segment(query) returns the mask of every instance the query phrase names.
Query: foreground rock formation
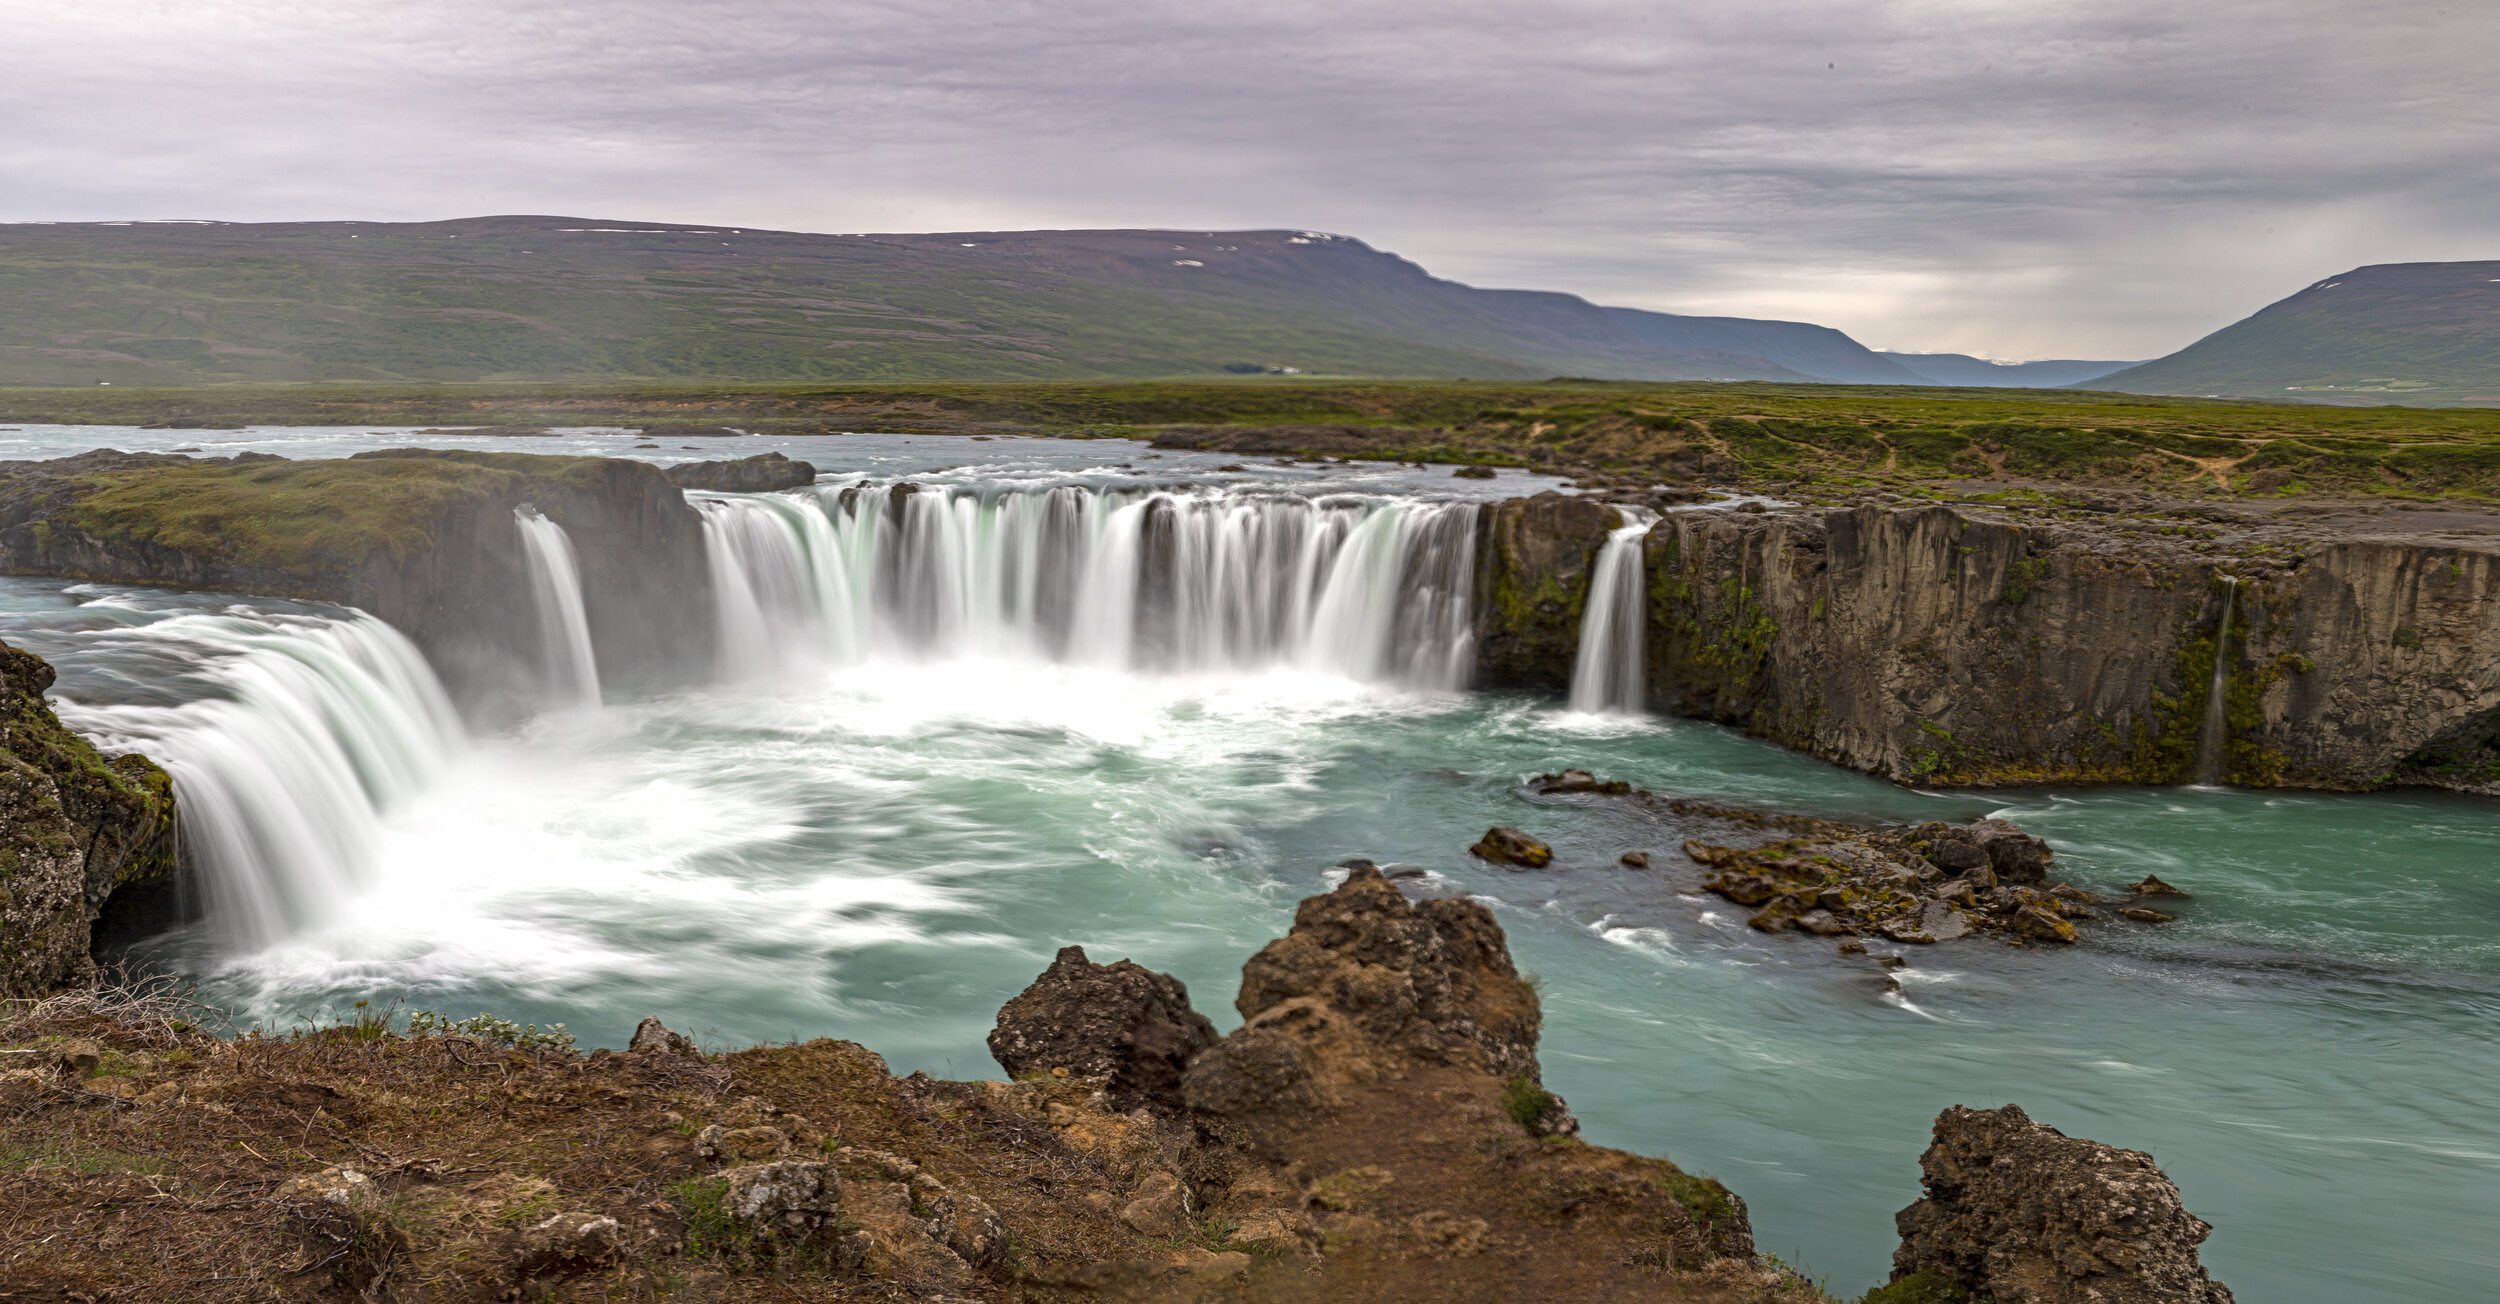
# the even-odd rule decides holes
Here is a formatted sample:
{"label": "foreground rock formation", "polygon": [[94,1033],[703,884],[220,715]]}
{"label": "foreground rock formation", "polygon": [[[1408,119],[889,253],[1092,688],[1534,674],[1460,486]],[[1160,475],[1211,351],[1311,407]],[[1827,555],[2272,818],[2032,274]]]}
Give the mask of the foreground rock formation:
{"label": "foreground rock formation", "polygon": [[[1580,1143],[1569,1109],[1539,1082],[1540,1011],[1489,911],[1470,900],[1412,899],[1364,864],[1244,966],[1241,1029],[1218,1039],[1175,981],[1130,962],[1097,965],[1071,947],[1000,1013],[993,1043],[1014,1081],[958,1082],[895,1076],[873,1051],[834,1039],[711,1055],[652,1018],[625,1052],[590,1053],[483,1018],[400,1036],[378,1021],[221,1041],[163,985],[0,1003],[0,1152],[32,1159],[0,1167],[8,1288],[41,1299],[497,1301],[874,1299],[952,1301],[1605,1302],[1671,1304],[1832,1304],[1818,1289],[1756,1253],[1744,1203],[1724,1186],[1667,1162]],[[1926,1163],[1928,1197],[1904,1213],[1892,1304],[1977,1291],[2009,1304],[2229,1304],[2195,1260],[2204,1229],[2144,1156],[2062,1137],[2012,1111],[1947,1110]]]}
{"label": "foreground rock formation", "polygon": [[1994,1110],[1947,1108],[1935,1123],[1934,1144],[1921,1158],[1925,1196],[1896,1217],[1903,1243],[1895,1256],[1894,1279],[1949,1282],[1996,1304],[2233,1304],[2230,1290],[2207,1277],[2196,1249],[2213,1228],[2187,1211],[2176,1187],[2145,1154],[2065,1136],[2010,1105]]}
{"label": "foreground rock formation", "polygon": [[53,668],[39,657],[0,642],[0,997],[27,997],[86,981],[92,976],[91,927],[117,893],[169,887],[175,868],[175,803],[168,775],[142,755],[104,757],[88,741],[63,726],[43,697],[54,681]]}

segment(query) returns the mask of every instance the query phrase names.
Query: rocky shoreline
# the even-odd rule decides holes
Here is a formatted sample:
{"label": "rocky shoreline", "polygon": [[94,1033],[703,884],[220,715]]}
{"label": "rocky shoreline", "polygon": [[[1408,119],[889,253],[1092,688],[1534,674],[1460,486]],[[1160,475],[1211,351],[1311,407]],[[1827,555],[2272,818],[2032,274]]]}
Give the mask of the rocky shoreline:
{"label": "rocky shoreline", "polygon": [[[1237,1030],[1219,1037],[1176,980],[1126,961],[1100,966],[1071,946],[1000,1013],[990,1044],[1009,1078],[971,1083],[896,1076],[867,1048],[827,1039],[709,1056],[652,1018],[625,1052],[574,1053],[565,1040],[479,1020],[401,1033],[382,1017],[280,1037],[213,1038],[163,993],[92,992],[0,1007],[0,1144],[37,1160],[0,1170],[0,1195],[15,1211],[11,1287],[45,1298],[500,1300],[861,1298],[951,1301],[1689,1301],[1812,1304],[1830,1297],[1756,1250],[1740,1195],[1670,1162],[1582,1143],[1568,1108],[1539,1083],[1540,1008],[1490,911],[1469,899],[1410,896],[1376,870],[1359,866],[1244,966]],[[2206,1227],[2145,1155],[2064,1137],[2018,1111],[1952,1109],[1939,1116],[1920,1201],[1902,1212],[1893,1283],[1867,1296],[1871,1304],[2228,1302],[2197,1262]]]}

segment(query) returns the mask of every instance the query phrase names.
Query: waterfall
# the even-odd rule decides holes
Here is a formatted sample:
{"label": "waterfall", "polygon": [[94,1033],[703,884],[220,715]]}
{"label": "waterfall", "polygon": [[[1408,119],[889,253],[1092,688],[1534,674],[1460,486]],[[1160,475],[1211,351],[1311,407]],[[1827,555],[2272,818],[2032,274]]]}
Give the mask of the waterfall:
{"label": "waterfall", "polygon": [[724,673],[738,679],[805,664],[842,664],[870,656],[1034,658],[1126,671],[1183,673],[1278,666],[1436,690],[1462,687],[1472,671],[1472,588],[1477,507],[1345,494],[1316,499],[1272,492],[1009,487],[943,489],[822,486],[787,494],[701,497]]}
{"label": "waterfall", "polygon": [[2236,577],[2220,576],[2223,587],[2223,602],[2215,636],[2214,655],[2205,714],[2200,732],[2197,761],[2196,782],[2202,785],[2218,785],[2221,780],[2228,729],[2227,710],[2227,652],[2238,584]]}
{"label": "waterfall", "polygon": [[1593,568],[1569,692],[1569,707],[1578,712],[1638,712],[1644,703],[1645,578],[1642,561],[1644,540],[1657,515],[1639,507],[1617,507],[1627,522],[1610,533]]}
{"label": "waterfall", "polygon": [[596,708],[602,697],[575,553],[563,528],[527,503],[515,508],[515,519],[529,573],[531,592],[539,629],[539,658],[542,677],[551,701],[564,706]]}
{"label": "waterfall", "polygon": [[192,614],[94,635],[99,640],[137,641],[205,695],[174,704],[86,705],[66,699],[57,705],[62,719],[109,751],[143,751],[172,775],[179,809],[179,834],[210,924],[231,943],[255,950],[329,918],[367,881],[383,815],[392,805],[431,782],[463,737],[454,710],[418,649],[388,625],[357,612],[339,617],[266,616],[238,606],[217,614]]}

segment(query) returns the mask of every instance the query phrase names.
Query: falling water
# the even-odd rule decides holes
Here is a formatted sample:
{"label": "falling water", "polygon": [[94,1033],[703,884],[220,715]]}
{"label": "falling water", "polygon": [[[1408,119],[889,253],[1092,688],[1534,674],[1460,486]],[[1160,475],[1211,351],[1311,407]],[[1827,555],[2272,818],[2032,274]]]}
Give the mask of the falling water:
{"label": "falling water", "polygon": [[1069,487],[972,490],[811,489],[796,494],[702,498],[725,672],[740,678],[810,661],[838,663],[877,654],[924,658],[972,655],[1036,658],[1116,670],[1189,672],[1274,665],[1435,690],[1462,687],[1471,671],[1475,506],[1370,497],[1167,491],[1104,491]]}
{"label": "falling water", "polygon": [[180,836],[210,923],[233,945],[255,950],[332,917],[367,882],[383,813],[433,780],[463,735],[442,688],[413,644],[379,620],[353,612],[332,617],[268,616],[240,607],[213,614],[188,614],[96,637],[137,644],[166,677],[189,679],[201,696],[170,704],[58,704],[63,720],[110,751],[141,750],[172,774],[181,817]]}
{"label": "falling water", "polygon": [[2238,579],[2222,575],[2223,603],[2215,637],[2214,656],[2205,715],[2200,734],[2197,767],[2197,783],[2210,786],[2220,784],[2227,736],[2227,653]]}
{"label": "falling water", "polygon": [[529,572],[533,602],[539,626],[539,655],[541,674],[550,700],[559,705],[596,708],[601,702],[600,684],[575,553],[562,526],[546,518],[531,505],[522,504],[514,514]]}
{"label": "falling water", "polygon": [[1643,541],[1657,516],[1642,508],[1625,506],[1618,509],[1627,522],[1610,533],[1593,568],[1569,693],[1569,705],[1573,711],[1635,713],[1642,708],[1644,695],[1645,579],[1642,563]]}

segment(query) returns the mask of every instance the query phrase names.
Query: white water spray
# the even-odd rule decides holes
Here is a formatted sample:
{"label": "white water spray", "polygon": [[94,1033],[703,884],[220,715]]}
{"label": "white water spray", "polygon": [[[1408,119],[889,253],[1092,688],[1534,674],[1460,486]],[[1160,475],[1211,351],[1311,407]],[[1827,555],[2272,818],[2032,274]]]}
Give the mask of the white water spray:
{"label": "white water spray", "polygon": [[95,637],[144,641],[206,687],[210,695],[173,705],[58,705],[63,720],[111,751],[144,751],[174,778],[185,852],[203,896],[207,922],[233,946],[255,950],[334,917],[368,881],[384,812],[430,783],[462,740],[462,730],[437,680],[414,645],[384,623],[358,613],[337,618],[269,616],[236,607],[221,614],[184,615]]}
{"label": "white water spray", "polygon": [[1645,576],[1643,562],[1644,539],[1658,516],[1640,507],[1619,506],[1626,523],[1611,532],[1593,567],[1569,694],[1569,706],[1573,711],[1637,713],[1644,705]]}
{"label": "white water spray", "polygon": [[602,698],[594,648],[587,620],[576,555],[563,528],[526,504],[515,508],[515,520],[527,565],[539,632],[539,666],[550,700],[565,707],[597,708]]}
{"label": "white water spray", "polygon": [[2223,604],[2215,638],[2214,656],[2205,715],[2200,733],[2196,783],[2209,786],[2220,784],[2228,731],[2227,708],[2227,655],[2238,580],[2230,576],[2220,576],[2223,587]]}
{"label": "white water spray", "polygon": [[927,659],[985,655],[1058,661],[1119,671],[1201,671],[1277,666],[1429,689],[1458,689],[1471,673],[1474,505],[1349,496],[1312,499],[1269,493],[1098,491],[1082,488],[888,491],[852,488],[696,500],[704,512],[725,672],[741,678],[804,662],[839,664],[872,654]]}

